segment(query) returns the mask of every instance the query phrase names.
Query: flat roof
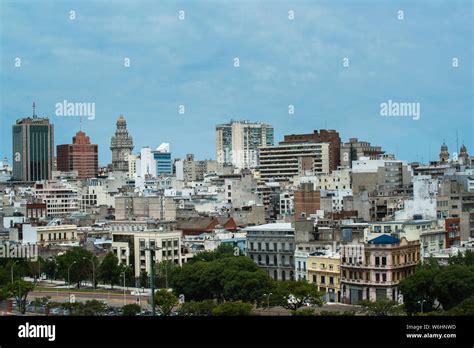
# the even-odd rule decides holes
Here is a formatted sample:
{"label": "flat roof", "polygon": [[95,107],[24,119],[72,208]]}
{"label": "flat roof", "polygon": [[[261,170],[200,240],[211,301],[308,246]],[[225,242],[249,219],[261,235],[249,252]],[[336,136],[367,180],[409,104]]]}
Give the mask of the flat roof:
{"label": "flat roof", "polygon": [[263,225],[249,227],[244,229],[246,231],[294,231],[294,229],[291,225],[291,223],[271,223],[267,224],[263,224]]}

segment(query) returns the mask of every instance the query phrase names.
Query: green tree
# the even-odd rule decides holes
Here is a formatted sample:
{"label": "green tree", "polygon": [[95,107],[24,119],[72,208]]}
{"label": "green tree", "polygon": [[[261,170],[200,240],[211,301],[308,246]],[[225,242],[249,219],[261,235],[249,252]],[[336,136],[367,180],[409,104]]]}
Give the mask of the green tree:
{"label": "green tree", "polygon": [[77,311],[77,315],[86,316],[95,316],[102,315],[106,312],[107,308],[107,305],[103,302],[93,299],[95,300],[89,300],[85,302],[82,306],[79,306],[79,310]]}
{"label": "green tree", "polygon": [[[239,255],[235,255],[235,247],[229,244],[220,244],[215,250],[209,251],[203,251],[198,253],[192,258],[190,262],[203,261],[213,261],[224,257],[237,256]],[[239,254],[240,256],[240,251]]]}
{"label": "green tree", "polygon": [[406,312],[410,314],[421,312],[421,302],[423,302],[423,308],[426,313],[434,310],[435,301],[437,297],[436,288],[435,277],[440,270],[440,267],[435,260],[428,260],[423,264],[418,266],[414,273],[400,282],[399,287],[400,290],[403,295],[403,299]]}
{"label": "green tree", "polygon": [[148,273],[144,270],[143,269],[140,273],[139,279],[140,285],[141,287],[146,288],[149,286],[149,278]]}
{"label": "green tree", "polygon": [[90,260],[92,259],[96,262],[94,255],[86,249],[79,247],[75,247],[70,249],[63,254],[57,257],[58,269],[58,273],[63,280],[68,281],[68,268],[70,271],[70,278],[71,284],[77,284],[77,288],[80,288],[81,282],[87,279],[91,276],[91,270],[92,266]]}
{"label": "green tree", "polygon": [[141,307],[137,304],[131,303],[133,304],[128,304],[123,306],[122,309],[122,315],[125,316],[134,316],[138,315],[141,311]]}
{"label": "green tree", "polygon": [[189,316],[209,316],[213,315],[213,311],[217,304],[216,304],[214,300],[205,300],[203,301],[192,301],[186,302],[182,304],[178,311],[180,315]]}
{"label": "green tree", "polygon": [[391,316],[402,315],[405,313],[402,305],[401,305],[396,301],[391,300],[387,299],[382,299],[376,301],[364,300],[359,302],[359,305],[363,306],[369,315],[380,316]]}
{"label": "green tree", "polygon": [[465,299],[474,296],[474,266],[467,266],[460,264],[454,264],[446,267],[442,267],[435,277],[435,291],[438,301],[441,303],[444,310],[448,310],[456,306]]}
{"label": "green tree", "polygon": [[220,257],[211,261],[197,261],[183,265],[173,278],[172,286],[177,292],[185,295],[188,300],[201,301],[207,299],[215,299],[219,302],[240,300],[246,302],[253,302],[259,300],[264,294],[271,290],[273,284],[271,278],[250,259],[244,256]]}
{"label": "green tree", "polygon": [[278,305],[290,310],[297,311],[301,307],[305,305],[313,305],[322,306],[323,302],[322,297],[315,286],[303,280],[291,280],[287,281],[282,281],[277,283],[270,299],[271,303]]}
{"label": "green tree", "polygon": [[98,270],[99,279],[105,283],[110,284],[112,289],[114,284],[119,284],[120,280],[120,277],[122,270],[121,266],[117,257],[113,252],[108,252],[100,264]]}
{"label": "green tree", "polygon": [[464,300],[459,304],[451,309],[446,314],[458,316],[474,316],[474,296],[472,296]]}
{"label": "green tree", "polygon": [[159,288],[168,288],[172,281],[175,275],[177,274],[179,266],[178,266],[171,260],[165,260],[160,262],[155,265],[155,275],[156,277],[155,286]]}
{"label": "green tree", "polygon": [[46,274],[47,278],[51,279],[52,280],[56,278],[58,267],[56,260],[53,258],[51,259],[46,259],[44,262],[44,266],[41,266],[45,269],[42,271]]}
{"label": "green tree", "polygon": [[459,251],[457,255],[449,257],[448,264],[451,265],[461,265],[470,266],[474,265],[474,252],[470,250],[466,250],[464,254],[463,254]]}
{"label": "green tree", "polygon": [[160,314],[164,316],[168,316],[171,314],[172,310],[178,303],[178,298],[172,292],[165,289],[160,289],[155,292],[155,305],[158,309]]}
{"label": "green tree", "polygon": [[213,310],[213,314],[217,316],[249,316],[252,312],[252,304],[239,301],[229,301],[220,304],[216,306]]}
{"label": "green tree", "polygon": [[29,292],[30,292],[35,288],[34,283],[21,280],[17,280],[12,283],[11,282],[6,285],[6,290],[8,297],[13,297],[18,305],[18,309],[24,314],[26,310],[26,300]]}

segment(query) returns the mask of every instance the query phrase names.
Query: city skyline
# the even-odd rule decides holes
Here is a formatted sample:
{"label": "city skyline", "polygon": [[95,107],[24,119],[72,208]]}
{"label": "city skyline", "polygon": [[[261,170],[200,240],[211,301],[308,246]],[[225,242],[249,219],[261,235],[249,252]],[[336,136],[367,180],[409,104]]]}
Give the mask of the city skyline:
{"label": "city skyline", "polygon": [[[99,146],[99,164],[111,163],[110,140],[115,130],[115,122],[121,113],[126,117],[129,133],[134,139],[134,154],[144,146],[155,148],[162,143],[170,143],[172,155],[183,159],[186,153],[194,153],[197,158],[215,158],[215,126],[233,119],[265,122],[275,128],[275,143],[282,141],[285,134],[309,133],[317,129],[336,129],[344,142],[353,137],[379,145],[387,152],[409,161],[437,160],[441,144],[445,141],[451,155],[464,143],[469,151],[473,148],[472,69],[472,34],[470,26],[472,5],[465,1],[404,3],[399,4],[366,2],[369,6],[357,6],[340,1],[247,3],[238,1],[217,6],[212,2],[193,3],[165,2],[159,5],[146,1],[132,7],[120,0],[101,4],[64,2],[56,4],[2,2],[0,9],[2,36],[2,72],[0,76],[1,92],[1,155],[12,161],[11,127],[17,119],[32,115],[31,104],[36,101],[38,115],[48,117],[55,127],[55,145],[67,144],[80,128]],[[94,103],[95,117],[55,116],[56,104],[66,101]],[[381,104],[419,103],[420,117],[382,117]],[[459,66],[453,66],[455,57]]]}

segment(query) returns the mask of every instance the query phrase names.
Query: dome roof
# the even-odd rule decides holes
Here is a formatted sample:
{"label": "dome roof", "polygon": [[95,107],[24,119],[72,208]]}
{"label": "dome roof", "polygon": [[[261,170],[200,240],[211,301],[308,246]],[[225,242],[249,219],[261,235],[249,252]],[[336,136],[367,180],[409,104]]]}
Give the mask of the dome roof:
{"label": "dome roof", "polygon": [[117,125],[126,125],[126,121],[124,116],[122,115],[120,115],[117,121]]}
{"label": "dome roof", "polygon": [[447,145],[443,142],[443,144],[441,146],[441,151],[448,151],[448,149]]}

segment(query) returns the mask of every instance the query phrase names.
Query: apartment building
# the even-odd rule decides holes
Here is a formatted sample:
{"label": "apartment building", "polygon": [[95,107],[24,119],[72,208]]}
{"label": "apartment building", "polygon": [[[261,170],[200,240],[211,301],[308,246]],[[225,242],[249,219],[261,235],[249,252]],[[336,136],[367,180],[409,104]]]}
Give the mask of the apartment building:
{"label": "apartment building", "polygon": [[341,255],[341,290],[342,302],[350,304],[357,304],[362,300],[369,300],[374,301],[382,299],[396,300],[401,301],[402,297],[398,287],[399,282],[408,276],[414,273],[416,267],[420,261],[420,244],[419,240],[409,241],[404,237],[400,239],[385,234],[371,240],[366,243],[358,245],[347,245],[342,248]]}
{"label": "apartment building", "polygon": [[247,232],[247,255],[260,267],[267,272],[267,274],[275,280],[292,280],[295,278],[294,265],[295,240],[294,229],[290,223],[271,223],[258,226],[248,227],[243,230]]}
{"label": "apartment building", "polygon": [[341,263],[340,254],[332,251],[324,250],[326,251],[315,251],[310,254],[307,259],[307,271],[308,275],[307,278],[310,283],[314,284],[323,295],[323,300],[327,302],[341,302],[340,278],[341,270]]}

